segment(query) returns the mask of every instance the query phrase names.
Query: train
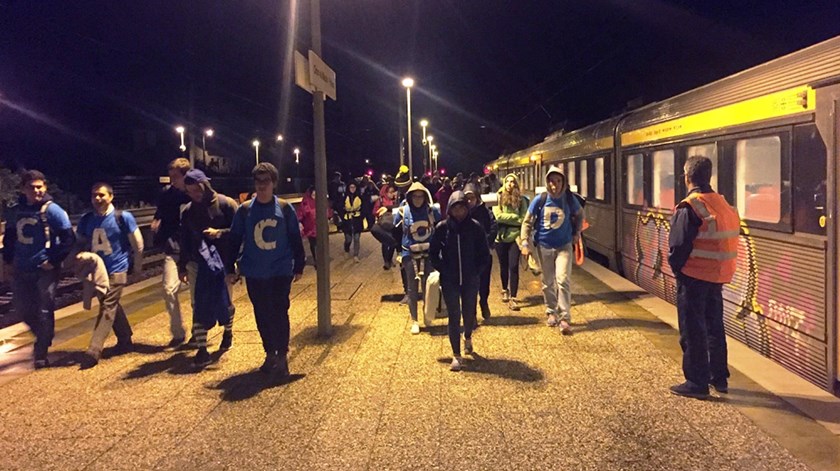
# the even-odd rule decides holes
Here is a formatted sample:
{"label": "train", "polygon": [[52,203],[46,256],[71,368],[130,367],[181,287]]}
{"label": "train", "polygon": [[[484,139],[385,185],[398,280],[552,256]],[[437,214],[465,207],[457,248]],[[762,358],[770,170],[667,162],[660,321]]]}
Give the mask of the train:
{"label": "train", "polygon": [[667,262],[670,221],[675,206],[687,193],[681,171],[688,155],[704,155],[713,161],[712,185],[741,215],[737,272],[733,281],[724,287],[724,317],[727,334],[823,389],[840,396],[840,320],[837,313],[840,301],[837,205],[840,152],[840,45],[839,36],[658,102],[652,103],[574,131],[553,133],[536,145],[501,156],[485,165],[501,177],[514,172],[527,192],[537,191],[550,164],[562,168],[571,187],[587,199],[586,216],[590,226],[583,234],[589,258],[610,268],[649,292],[676,304],[675,278]]}

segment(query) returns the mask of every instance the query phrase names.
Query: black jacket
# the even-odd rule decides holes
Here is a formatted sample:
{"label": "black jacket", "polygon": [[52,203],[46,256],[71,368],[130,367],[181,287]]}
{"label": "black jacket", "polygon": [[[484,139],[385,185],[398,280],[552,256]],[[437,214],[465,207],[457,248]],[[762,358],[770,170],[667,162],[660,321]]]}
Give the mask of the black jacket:
{"label": "black jacket", "polygon": [[480,201],[476,206],[470,209],[469,217],[477,221],[482,227],[486,235],[488,246],[493,249],[495,241],[498,231],[498,226],[495,217],[490,209],[485,205],[483,201]]}
{"label": "black jacket", "polygon": [[[450,214],[445,221],[438,223],[430,241],[429,259],[432,265],[441,275],[441,282],[462,285],[470,278],[477,278],[484,268],[490,261],[490,254],[485,231],[478,222],[469,217],[459,222]],[[453,202],[466,204],[462,192],[458,191],[451,195],[448,206],[451,211]]]}
{"label": "black jacket", "polygon": [[190,202],[189,197],[182,191],[170,185],[167,189],[162,192],[158,200],[154,219],[160,220],[160,226],[158,231],[154,234],[153,243],[156,248],[161,249],[168,254],[177,254],[179,251],[178,247],[180,222],[180,214],[181,206]]}
{"label": "black jacket", "polygon": [[[229,232],[238,204],[231,198],[219,193],[208,191],[206,200],[200,203],[190,202],[184,211],[181,219],[180,242],[181,254],[178,261],[179,272],[185,272],[187,263],[191,261],[199,262],[201,258],[199,251],[202,240],[216,247],[227,270],[231,269],[237,255],[231,247],[229,240]],[[220,229],[222,233],[221,238],[210,240],[203,235],[203,231],[208,228]]]}
{"label": "black jacket", "polygon": [[[702,224],[702,220],[695,213],[691,208],[684,205],[678,207],[675,211],[672,217],[669,238],[669,254],[668,261],[675,276],[681,275],[681,271],[688,260],[693,248],[693,243],[697,235]],[[689,195],[696,192],[703,193],[711,193],[713,191],[709,185],[705,185],[698,188],[694,188],[689,191]]]}

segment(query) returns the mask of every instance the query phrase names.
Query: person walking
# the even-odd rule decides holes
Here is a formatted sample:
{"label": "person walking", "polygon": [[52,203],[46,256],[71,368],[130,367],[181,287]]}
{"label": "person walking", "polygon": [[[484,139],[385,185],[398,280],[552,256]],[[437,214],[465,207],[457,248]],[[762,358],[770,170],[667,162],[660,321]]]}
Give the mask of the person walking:
{"label": "person walking", "polygon": [[360,243],[360,239],[364,226],[363,202],[360,187],[356,181],[352,180],[346,187],[342,209],[342,228],[345,237],[344,246],[345,253],[350,253],[351,243],[353,248],[353,257],[355,263],[359,263]]}
{"label": "person walking", "polygon": [[193,360],[196,367],[206,367],[211,361],[207,348],[207,332],[217,323],[225,327],[219,350],[226,351],[232,347],[233,333],[232,329],[235,311],[231,298],[233,277],[226,277],[233,266],[235,255],[228,241],[230,227],[238,205],[233,199],[215,191],[203,171],[192,168],[185,176],[185,189],[192,202],[186,205],[182,215],[182,228],[180,236],[181,252],[178,263],[179,275],[184,282],[189,282],[193,308],[193,319],[194,345],[198,350]]}
{"label": "person walking", "polygon": [[153,246],[164,253],[162,280],[163,295],[166,308],[170,321],[170,332],[172,337],[169,346],[176,347],[184,343],[186,335],[178,295],[181,285],[181,281],[178,275],[177,261],[180,253],[179,234],[181,210],[190,200],[185,192],[184,179],[186,174],[190,169],[190,162],[184,158],[177,158],[170,162],[167,169],[170,180],[170,184],[162,193],[158,199],[156,210],[151,225],[153,236]]}
{"label": "person walking", "polygon": [[490,264],[491,257],[487,242],[487,235],[482,225],[468,215],[470,211],[465,193],[457,190],[451,195],[447,205],[449,213],[447,219],[437,224],[431,238],[429,254],[429,259],[432,265],[440,274],[440,286],[449,317],[448,331],[453,357],[450,367],[452,371],[460,371],[464,364],[461,355],[460,341],[461,319],[463,315],[464,341],[464,354],[473,354],[472,333],[476,325],[476,301],[479,290],[481,276]]}
{"label": "person walking", "polygon": [[[498,230],[497,223],[492,211],[487,207],[483,201],[476,185],[468,183],[465,187],[464,193],[469,209],[469,216],[480,224],[486,236],[488,247],[492,250],[496,239]],[[485,320],[491,317],[491,312],[489,306],[489,298],[492,267],[492,257],[490,257],[488,262],[480,274],[479,291],[479,304],[482,316]]]}
{"label": "person walking", "polygon": [[85,369],[98,365],[105,342],[112,329],[117,338],[116,351],[121,354],[133,351],[132,330],[120,301],[123,289],[127,282],[128,274],[142,270],[143,250],[143,239],[134,217],[130,212],[116,210],[113,204],[114,194],[113,188],[109,183],[97,182],[91,188],[91,201],[94,211],[83,214],[77,226],[78,243],[87,251],[97,254],[104,262],[109,280],[109,289],[98,298],[100,306],[92,337],[81,367]]}
{"label": "person walking", "polygon": [[551,165],[545,177],[547,192],[543,193],[532,201],[523,222],[521,230],[521,250],[523,255],[528,256],[533,246],[542,269],[542,285],[547,317],[547,325],[551,327],[559,326],[564,335],[571,335],[571,295],[570,280],[573,257],[573,244],[577,243],[583,218],[583,209],[568,187],[565,176],[558,167]]}
{"label": "person walking", "polygon": [[254,308],[254,314],[266,357],[259,371],[267,374],[276,373],[280,376],[289,376],[289,370],[287,358],[290,334],[289,308],[290,304],[290,290],[292,283],[301,279],[305,264],[305,255],[296,215],[293,206],[273,194],[280,176],[275,166],[263,161],[252,170],[256,192],[256,197],[240,206],[236,212],[230,231],[231,249],[238,251],[241,246],[239,261],[240,274],[244,277],[248,296]]}
{"label": "person walking", "polygon": [[392,236],[394,226],[393,221],[394,217],[393,213],[393,209],[398,203],[398,193],[396,187],[390,183],[385,183],[380,190],[379,198],[374,205],[374,211],[376,218],[376,222],[371,230],[372,235],[380,241],[383,261],[383,270],[390,270],[393,263],[393,256],[399,244]]}
{"label": "person walking", "polygon": [[709,385],[720,393],[728,393],[728,356],[723,317],[722,286],[731,281],[736,270],[740,227],[740,219],[736,209],[730,206],[724,197],[711,188],[712,164],[710,159],[700,156],[691,156],[685,162],[684,175],[688,196],[678,204],[672,217],[669,239],[669,263],[676,278],[678,319],[683,360],[682,365],[685,381],[670,388],[672,394],[703,399],[709,395]]}
{"label": "person walking", "polygon": [[297,216],[301,224],[302,228],[301,236],[306,238],[308,241],[313,261],[313,265],[317,265],[316,250],[317,239],[316,216],[315,190],[314,186],[310,186],[303,195],[299,211]]}
{"label": "person walking", "polygon": [[49,196],[46,177],[40,171],[30,170],[23,173],[20,185],[21,195],[16,206],[12,207],[7,215],[7,228],[4,233],[3,246],[4,273],[7,279],[11,279],[13,307],[29,327],[36,338],[34,346],[34,367],[38,369],[49,366],[48,351],[54,337],[55,323],[55,299],[61,264],[70,252],[75,242],[75,235],[67,213]]}
{"label": "person walking", "polygon": [[419,182],[415,182],[410,186],[406,195],[406,201],[402,203],[394,220],[395,227],[402,228],[402,240],[401,263],[405,281],[405,289],[410,316],[412,323],[410,331],[414,335],[421,333],[418,321],[417,305],[419,297],[419,287],[425,287],[428,273],[428,261],[429,241],[437,223],[441,220],[440,212],[432,205],[431,196],[426,188]]}
{"label": "person walking", "polygon": [[517,176],[509,173],[504,180],[504,186],[497,191],[498,199],[498,204],[493,210],[498,226],[498,230],[495,247],[500,266],[500,273],[502,288],[502,301],[508,303],[510,311],[519,311],[518,298],[520,251],[517,240],[521,232],[521,227],[528,210],[529,204],[528,198],[521,193]]}

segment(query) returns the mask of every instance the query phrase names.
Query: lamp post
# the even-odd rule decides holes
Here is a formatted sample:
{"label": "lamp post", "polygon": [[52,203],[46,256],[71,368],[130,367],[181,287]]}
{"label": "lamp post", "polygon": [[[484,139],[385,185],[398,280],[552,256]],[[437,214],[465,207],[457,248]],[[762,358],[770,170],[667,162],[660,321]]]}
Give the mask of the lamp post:
{"label": "lamp post", "polygon": [[300,179],[299,175],[300,171],[299,161],[300,149],[296,147],[293,151],[295,155],[295,161],[296,165],[295,170],[296,175],[294,185],[295,191],[298,192],[299,190]]}
{"label": "lamp post", "polygon": [[259,157],[259,151],[260,141],[255,139],[252,143],[253,147],[255,148],[256,164],[260,164]]}
{"label": "lamp post", "polygon": [[179,147],[179,148],[183,153],[186,149],[184,138],[185,128],[182,126],[178,126],[174,129],[179,135],[180,133],[180,139],[181,143]]}
{"label": "lamp post", "polygon": [[413,168],[412,153],[411,130],[411,109],[410,98],[411,94],[410,91],[414,84],[414,80],[411,78],[404,78],[402,81],[402,85],[406,88],[407,106],[407,133],[408,131],[407,141],[409,169],[409,173],[410,181],[413,181]]}
{"label": "lamp post", "polygon": [[278,134],[276,137],[276,142],[283,142],[284,138],[282,134]]}
{"label": "lamp post", "polygon": [[208,154],[208,153],[206,149],[206,138],[209,137],[213,137],[214,135],[214,130],[211,128],[207,128],[202,135],[203,162],[206,166],[206,162]]}
{"label": "lamp post", "polygon": [[425,119],[420,121],[420,124],[422,128],[423,138],[422,145],[425,146],[427,145],[426,128],[429,124],[429,122]]}
{"label": "lamp post", "polygon": [[[428,145],[429,154],[428,163],[428,168],[429,170],[433,170],[432,158],[433,149],[435,148],[435,145],[431,143],[434,141],[434,137],[430,134],[427,139]],[[424,162],[425,160],[425,154],[424,156]]]}
{"label": "lamp post", "polygon": [[295,163],[298,164],[299,164],[299,158],[300,150],[299,148],[295,148],[293,151],[293,152],[295,155]]}
{"label": "lamp post", "polygon": [[434,163],[434,171],[437,172],[439,167],[438,166],[438,152],[436,149],[433,153]]}

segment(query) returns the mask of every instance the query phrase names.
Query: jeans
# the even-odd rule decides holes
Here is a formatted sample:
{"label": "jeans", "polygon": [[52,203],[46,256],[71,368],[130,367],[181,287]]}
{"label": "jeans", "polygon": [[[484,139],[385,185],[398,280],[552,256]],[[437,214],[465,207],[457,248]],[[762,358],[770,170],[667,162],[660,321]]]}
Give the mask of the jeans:
{"label": "jeans", "polygon": [[684,276],[677,276],[677,301],[680,342],[683,353],[683,370],[685,378],[701,388],[711,383],[725,380],[729,377],[727,347],[723,319],[722,284],[704,281]]}
{"label": "jeans", "polygon": [[105,342],[112,328],[119,342],[130,341],[133,333],[124,310],[120,303],[122,291],[126,283],[126,273],[115,273],[110,276],[110,288],[104,295],[99,296],[100,308],[88,350],[89,353],[98,358],[102,351]]}
{"label": "jeans", "polygon": [[344,233],[345,239],[344,246],[345,252],[349,251],[350,246],[352,241],[353,249],[353,256],[358,257],[360,250],[360,239],[361,233],[357,232],[351,233]]}
{"label": "jeans", "polygon": [[395,246],[385,244],[381,244],[381,251],[383,259],[383,263],[388,265],[392,264],[394,254],[396,250]]}
{"label": "jeans", "polygon": [[[415,262],[409,254],[402,257],[402,267],[406,283],[405,290],[408,297],[408,303],[411,319],[416,322],[418,319],[417,305],[419,297],[419,290]],[[426,280],[429,273],[430,265],[427,258],[422,258],[416,262],[422,264],[422,269],[424,274],[419,281],[420,285],[425,289]]]}
{"label": "jeans", "polygon": [[464,337],[469,340],[476,323],[476,302],[479,289],[479,276],[465,277],[462,286],[457,285],[458,280],[441,279],[441,285],[442,295],[448,311],[448,334],[454,357],[460,356],[460,329],[461,319],[463,315]]}
{"label": "jeans", "polygon": [[55,299],[59,276],[59,269],[45,270],[40,269],[30,272],[16,271],[13,281],[13,305],[16,311],[20,314],[35,336],[36,340],[34,345],[35,359],[46,359],[48,349],[51,345],[54,337],[55,323]]}
{"label": "jeans", "polygon": [[250,278],[246,279],[247,292],[254,309],[255,318],[262,341],[264,350],[268,354],[287,355],[290,333],[290,324],[288,312],[290,305],[290,290],[293,278],[292,276],[279,276],[266,279],[258,279]]}
{"label": "jeans", "polygon": [[573,252],[572,244],[569,243],[558,249],[536,246],[537,255],[541,263],[542,275],[542,287],[547,315],[553,314],[558,315],[561,320],[571,323],[571,301],[570,278],[572,268]]}
{"label": "jeans", "polygon": [[516,242],[499,242],[496,246],[497,255],[499,260],[502,288],[509,290],[511,297],[516,298],[518,292],[519,276],[520,250]]}
{"label": "jeans", "polygon": [[178,295],[181,284],[178,274],[177,263],[173,255],[167,254],[164,259],[162,282],[165,305],[170,318],[170,331],[173,338],[181,338],[185,337],[185,333]]}
{"label": "jeans", "polygon": [[482,272],[480,273],[479,278],[478,292],[481,305],[487,305],[489,296],[492,269],[493,261],[491,256],[489,262]]}

